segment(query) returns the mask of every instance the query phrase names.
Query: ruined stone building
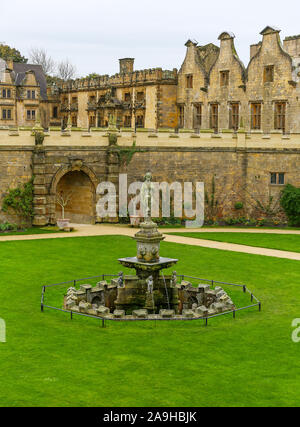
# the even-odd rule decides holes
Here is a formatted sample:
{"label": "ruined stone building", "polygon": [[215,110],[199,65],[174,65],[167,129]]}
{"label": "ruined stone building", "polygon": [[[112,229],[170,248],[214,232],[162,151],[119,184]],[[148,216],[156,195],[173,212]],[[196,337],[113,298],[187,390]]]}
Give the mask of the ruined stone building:
{"label": "ruined stone building", "polygon": [[[190,39],[186,44],[186,56],[180,70],[155,69],[135,71],[133,58],[120,59],[120,72],[113,76],[97,76],[93,78],[77,79],[48,87],[40,66],[0,61],[0,195],[4,194],[8,188],[26,181],[35,174],[35,224],[54,223],[59,211],[54,199],[57,191],[76,188],[76,194],[68,213],[71,219],[81,222],[93,222],[97,220],[95,205],[99,197],[96,193],[97,184],[104,180],[117,183],[119,173],[127,172],[129,180],[140,180],[146,170],[151,169],[157,181],[204,181],[209,192],[214,178],[222,187],[217,191],[229,194],[230,204],[216,216],[253,215],[254,199],[264,199],[266,204],[270,198],[279,193],[286,182],[300,187],[300,36],[287,37],[282,44],[278,29],[268,26],[261,32],[262,40],[250,47],[250,59],[247,69],[236,54],[233,33],[223,32],[219,37],[219,47],[212,43],[202,47]],[[111,146],[108,125],[115,122],[117,147]],[[41,123],[42,145],[37,146],[36,130]],[[236,213],[233,205],[241,201],[245,209]]]}
{"label": "ruined stone building", "polygon": [[300,75],[300,36],[288,37],[281,43],[279,29],[267,26],[261,33],[262,41],[250,47],[250,60],[247,69],[237,55],[234,44],[234,34],[224,31],[219,37],[220,47],[213,45],[200,46],[195,42],[188,39],[186,57],[178,73],[176,69],[169,71],[158,68],[138,71],[134,71],[134,59],[130,58],[121,59],[119,73],[113,76],[103,75],[88,79],[77,79],[63,83],[58,86],[46,87],[46,81],[40,66],[0,61],[0,103],[1,109],[0,126],[32,126],[39,108],[42,123],[45,128],[66,125],[69,120],[74,128],[88,129],[93,128],[104,128],[108,126],[109,116],[113,115],[119,128],[141,128],[148,129],[171,128],[216,132],[244,130],[248,132],[260,132],[267,134],[278,131],[286,134],[300,131],[299,79]]}

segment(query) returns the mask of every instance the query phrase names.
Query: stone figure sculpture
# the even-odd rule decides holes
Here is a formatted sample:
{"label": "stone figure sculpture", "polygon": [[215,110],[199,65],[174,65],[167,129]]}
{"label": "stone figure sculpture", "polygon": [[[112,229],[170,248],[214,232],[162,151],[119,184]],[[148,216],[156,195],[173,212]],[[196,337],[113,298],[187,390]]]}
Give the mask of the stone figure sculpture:
{"label": "stone figure sculpture", "polygon": [[119,276],[117,280],[118,284],[118,288],[119,286],[120,288],[124,286],[124,274],[125,273],[121,272],[117,275]]}
{"label": "stone figure sculpture", "polygon": [[153,280],[153,276],[150,276],[147,280],[146,282],[147,284],[148,293],[151,294],[153,293],[153,287],[154,285]]}
{"label": "stone figure sculpture", "polygon": [[145,220],[145,222],[151,222],[151,200],[153,196],[153,190],[152,175],[149,171],[145,176],[144,178],[144,182],[141,188],[141,201],[143,213]]}
{"label": "stone figure sculpture", "polygon": [[172,274],[171,282],[173,286],[176,286],[177,282],[177,273],[175,270]]}

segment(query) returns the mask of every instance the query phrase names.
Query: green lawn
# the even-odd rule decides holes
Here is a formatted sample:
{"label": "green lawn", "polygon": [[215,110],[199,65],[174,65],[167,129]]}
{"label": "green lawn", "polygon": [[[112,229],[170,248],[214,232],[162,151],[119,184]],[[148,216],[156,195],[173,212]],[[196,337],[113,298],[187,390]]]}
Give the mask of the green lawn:
{"label": "green lawn", "polygon": [[140,323],[109,323],[107,330],[101,328],[101,321],[76,317],[72,322],[68,314],[45,309],[44,313],[40,312],[40,285],[112,272],[117,273],[121,270],[116,258],[135,254],[137,244],[127,237],[106,236],[0,243],[1,266],[0,315],[7,323],[7,343],[0,345],[0,405],[93,406],[226,406],[264,405],[270,406],[299,405],[300,377],[298,373],[300,344],[294,344],[291,339],[293,319],[300,317],[300,262],[168,243],[162,243],[161,255],[180,259],[177,272],[201,277],[246,284],[263,303],[263,310],[260,314],[257,309],[238,313],[236,321],[230,316],[210,320],[208,328],[203,327],[203,321],[178,322]]}
{"label": "green lawn", "polygon": [[296,252],[300,252],[300,235],[277,234],[265,233],[267,234],[255,233],[235,233],[227,232],[215,233],[211,232],[207,233],[203,232],[186,232],[184,233],[166,233],[186,237],[223,242],[233,243],[238,244],[259,247],[289,251]]}

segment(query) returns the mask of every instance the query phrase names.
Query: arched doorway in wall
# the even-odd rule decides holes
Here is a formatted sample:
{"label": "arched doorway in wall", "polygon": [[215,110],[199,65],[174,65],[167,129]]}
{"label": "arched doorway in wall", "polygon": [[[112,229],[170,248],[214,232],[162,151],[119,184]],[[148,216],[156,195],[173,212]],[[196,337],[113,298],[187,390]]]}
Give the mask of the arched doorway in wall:
{"label": "arched doorway in wall", "polygon": [[[69,219],[71,223],[84,224],[91,224],[95,223],[95,186],[88,175],[81,170],[72,170],[65,173],[60,179],[56,187],[56,195],[61,195],[65,200],[66,196],[69,200],[65,208],[65,218]],[[60,205],[56,203],[55,215],[57,219],[62,217],[62,210]]]}

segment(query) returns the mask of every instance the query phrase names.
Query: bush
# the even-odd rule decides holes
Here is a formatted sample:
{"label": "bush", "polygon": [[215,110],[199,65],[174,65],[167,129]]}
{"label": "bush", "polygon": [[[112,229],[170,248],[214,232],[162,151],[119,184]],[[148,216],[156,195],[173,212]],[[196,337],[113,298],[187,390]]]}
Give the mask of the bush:
{"label": "bush", "polygon": [[170,218],[166,217],[158,218],[152,218],[153,222],[154,222],[159,226],[177,226],[182,225],[182,221],[180,218],[176,218],[172,215]]}
{"label": "bush", "polygon": [[248,220],[247,219],[243,217],[238,217],[240,218],[229,218],[225,219],[226,226],[227,225],[247,225]]}
{"label": "bush", "polygon": [[15,231],[19,230],[18,229],[18,225],[16,224],[12,224],[8,222],[4,222],[6,223],[0,224],[0,232]]}
{"label": "bush", "polygon": [[300,188],[295,187],[290,184],[287,184],[282,192],[281,197],[280,203],[285,212],[285,213],[288,218],[290,226],[300,226]]}
{"label": "bush", "polygon": [[243,209],[244,205],[242,202],[237,202],[234,207],[235,207],[236,210],[240,210]]}

